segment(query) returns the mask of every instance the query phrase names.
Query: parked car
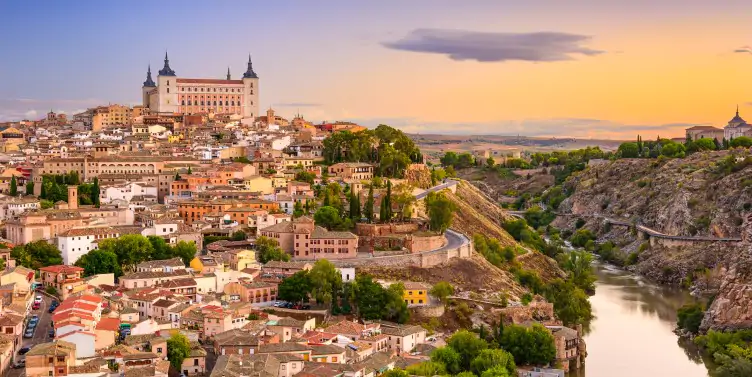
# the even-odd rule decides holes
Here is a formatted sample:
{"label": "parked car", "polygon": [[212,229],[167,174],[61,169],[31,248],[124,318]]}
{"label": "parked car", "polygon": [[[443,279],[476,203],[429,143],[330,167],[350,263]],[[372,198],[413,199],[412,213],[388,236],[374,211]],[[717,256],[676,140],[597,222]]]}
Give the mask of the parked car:
{"label": "parked car", "polygon": [[24,334],[24,338],[32,338],[34,334],[34,327],[30,327],[28,328],[27,328]]}
{"label": "parked car", "polygon": [[287,303],[284,301],[275,301],[273,305],[275,307],[281,307]]}
{"label": "parked car", "polygon": [[40,303],[44,300],[43,299],[41,295],[37,295],[34,300],[35,303]]}
{"label": "parked car", "polygon": [[293,306],[292,309],[301,310],[302,310],[302,305],[298,304],[297,304]]}
{"label": "parked car", "polygon": [[21,355],[23,355],[29,352],[30,351],[30,347],[23,347],[17,352]]}
{"label": "parked car", "polygon": [[13,365],[13,368],[16,369],[20,369],[25,368],[25,359],[22,359]]}
{"label": "parked car", "polygon": [[55,311],[56,307],[57,306],[50,306],[49,310],[48,308],[48,313],[53,313]]}
{"label": "parked car", "polygon": [[57,300],[53,299],[51,302],[51,306],[55,306],[55,307],[59,306],[59,302]]}
{"label": "parked car", "polygon": [[40,307],[40,303],[38,302],[34,302],[33,306],[32,304],[32,309],[35,310],[39,309]]}
{"label": "parked car", "polygon": [[312,307],[308,304],[304,304],[306,305],[302,305],[302,310],[310,310],[311,308]]}
{"label": "parked car", "polygon": [[55,333],[54,329],[50,329],[48,333],[48,334],[50,338],[54,338],[55,337]]}

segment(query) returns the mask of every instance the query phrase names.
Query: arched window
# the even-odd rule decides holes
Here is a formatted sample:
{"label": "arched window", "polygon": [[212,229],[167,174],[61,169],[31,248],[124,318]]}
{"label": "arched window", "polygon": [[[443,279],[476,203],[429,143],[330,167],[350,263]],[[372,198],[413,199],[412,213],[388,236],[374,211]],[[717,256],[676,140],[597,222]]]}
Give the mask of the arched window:
{"label": "arched window", "polygon": [[170,93],[170,88],[165,89],[167,90],[167,93]]}

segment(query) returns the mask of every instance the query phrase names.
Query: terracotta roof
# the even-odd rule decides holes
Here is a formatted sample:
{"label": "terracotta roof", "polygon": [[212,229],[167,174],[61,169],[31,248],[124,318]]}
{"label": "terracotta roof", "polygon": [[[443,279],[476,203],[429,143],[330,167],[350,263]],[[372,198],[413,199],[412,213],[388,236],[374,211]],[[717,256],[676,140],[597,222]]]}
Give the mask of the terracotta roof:
{"label": "terracotta roof", "polygon": [[96,328],[97,330],[118,331],[121,321],[117,318],[103,318],[97,323]]}
{"label": "terracotta roof", "polygon": [[64,272],[64,273],[77,272],[82,272],[85,270],[84,269],[76,266],[60,265],[52,265],[54,266],[49,266],[40,268],[40,271],[55,273],[59,273]]}
{"label": "terracotta roof", "polygon": [[97,227],[77,228],[73,228],[66,231],[59,235],[59,237],[78,237],[82,236],[105,235],[111,235],[114,237],[116,237],[118,233],[116,230],[109,226],[107,227]]}

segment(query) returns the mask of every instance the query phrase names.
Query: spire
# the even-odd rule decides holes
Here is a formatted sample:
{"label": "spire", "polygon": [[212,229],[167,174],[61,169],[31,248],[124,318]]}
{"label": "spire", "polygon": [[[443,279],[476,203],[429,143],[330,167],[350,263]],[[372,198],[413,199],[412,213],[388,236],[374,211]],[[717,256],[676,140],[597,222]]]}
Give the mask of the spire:
{"label": "spire", "polygon": [[251,57],[250,53],[247,65],[247,71],[244,73],[243,78],[258,78],[257,74],[253,71]]}
{"label": "spire", "polygon": [[227,78],[226,78],[228,81],[231,80],[230,68],[228,66],[227,71]]}
{"label": "spire", "polygon": [[160,76],[175,76],[175,71],[170,68],[169,64],[169,60],[168,55],[166,50],[165,54],[164,65],[163,69],[160,70],[159,73]]}
{"label": "spire", "polygon": [[737,103],[736,115],[738,118],[739,114],[739,106]]}
{"label": "spire", "polygon": [[150,64],[149,64],[147,72],[147,76],[146,80],[143,84],[143,87],[156,87],[156,85],[153,80],[151,74]]}

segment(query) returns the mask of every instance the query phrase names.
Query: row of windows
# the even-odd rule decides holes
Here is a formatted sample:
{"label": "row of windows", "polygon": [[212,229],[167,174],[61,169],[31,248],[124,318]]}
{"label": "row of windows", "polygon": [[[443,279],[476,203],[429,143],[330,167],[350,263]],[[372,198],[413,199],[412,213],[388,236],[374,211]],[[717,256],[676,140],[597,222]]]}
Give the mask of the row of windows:
{"label": "row of windows", "polygon": [[[219,105],[217,105],[217,101],[213,101],[213,105],[211,101],[206,101],[206,105],[208,106],[223,106],[222,101],[219,101]],[[235,106],[235,101],[224,101],[224,106]],[[190,100],[187,101],[187,106],[193,106],[193,102]],[[186,101],[182,99],[181,104],[182,106],[186,106]],[[200,106],[205,106],[205,101],[200,101]],[[195,105],[199,107],[199,101],[196,101]],[[239,107],[240,103],[238,100],[238,105]]]}
{"label": "row of windows", "polygon": [[[196,87],[184,87],[180,88],[179,86],[179,89],[183,89],[183,91],[188,92],[217,92],[217,88],[216,87],[212,88]],[[236,92],[236,88],[223,88],[219,88],[219,92]],[[241,88],[237,88],[238,93],[242,92]],[[253,83],[251,83],[249,87],[253,88]],[[167,84],[168,86],[169,84],[169,80]]]}

